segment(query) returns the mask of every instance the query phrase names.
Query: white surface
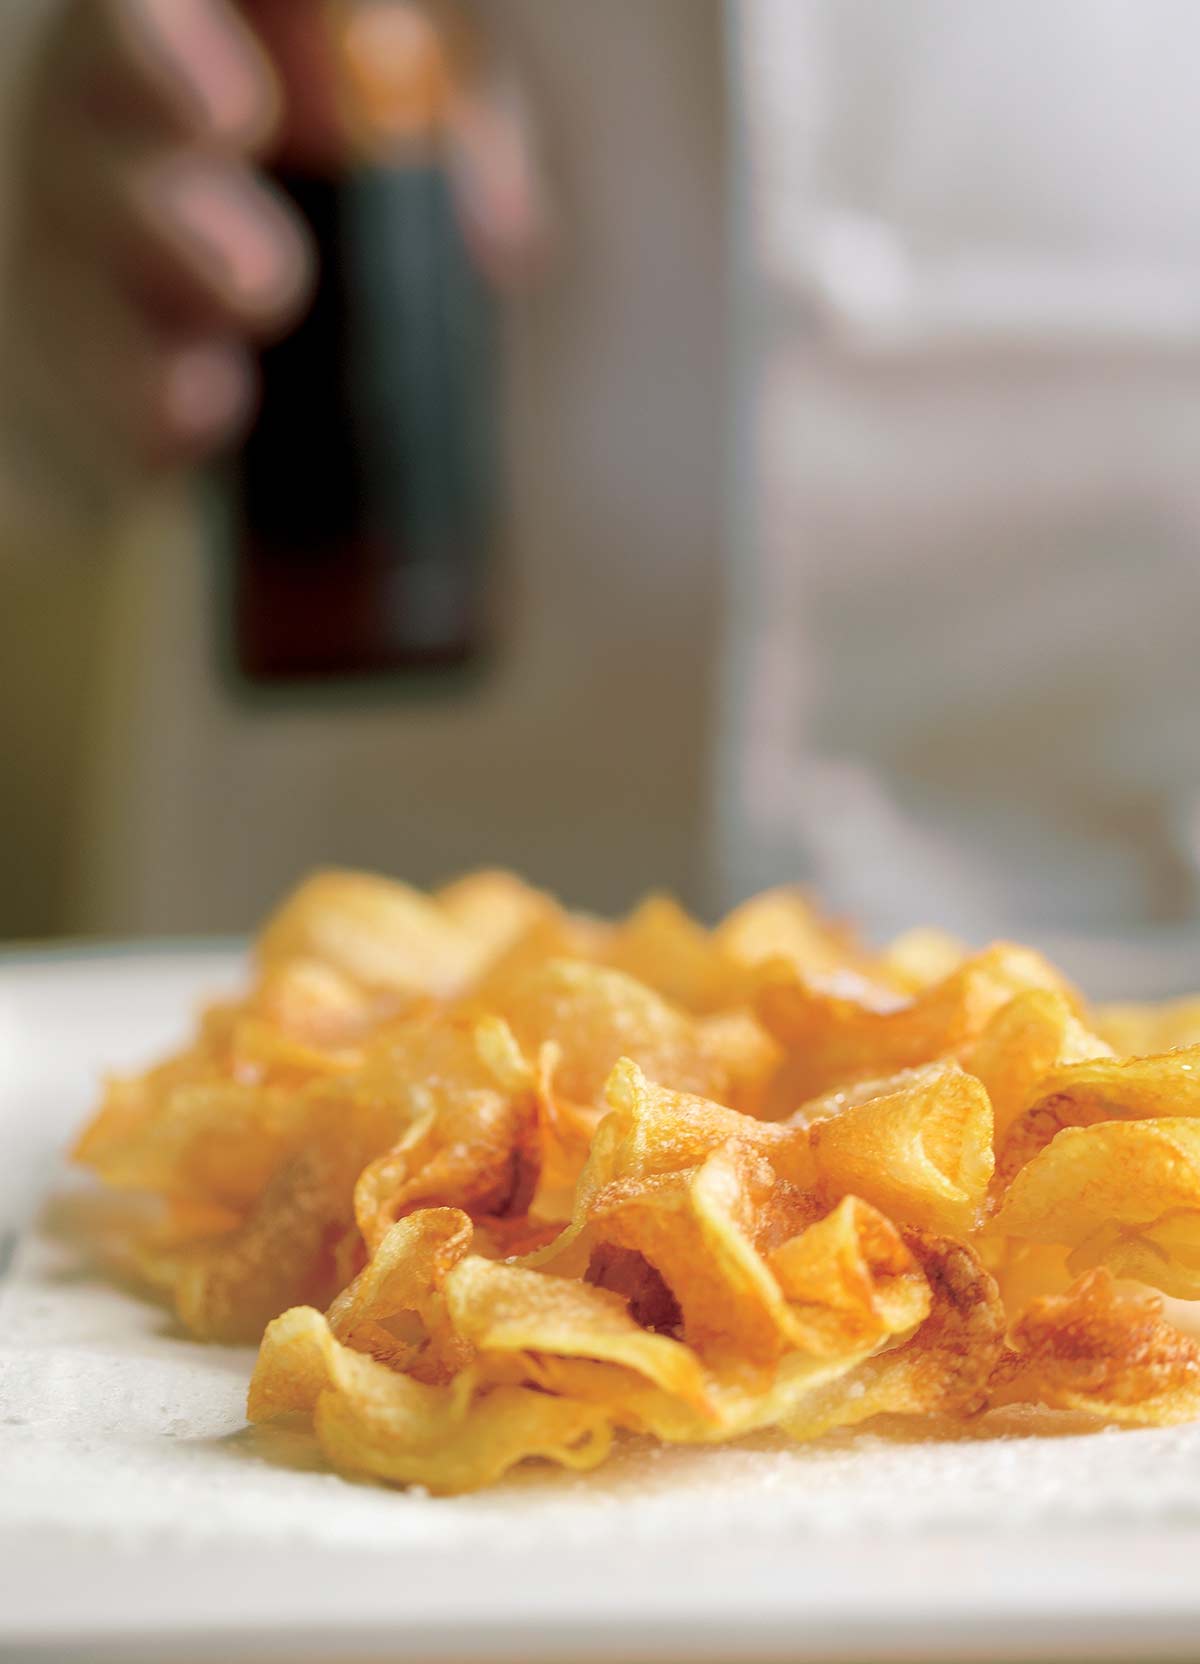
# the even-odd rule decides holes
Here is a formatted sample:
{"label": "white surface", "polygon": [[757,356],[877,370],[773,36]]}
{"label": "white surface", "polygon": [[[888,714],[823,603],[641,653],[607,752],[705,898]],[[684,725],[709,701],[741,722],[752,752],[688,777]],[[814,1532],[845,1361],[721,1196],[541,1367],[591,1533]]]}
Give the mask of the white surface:
{"label": "white surface", "polygon": [[200,990],[224,986],[237,969],[229,957],[164,954],[0,963],[0,1222],[23,1226],[19,1248],[0,1296],[0,1652],[20,1657],[209,1658],[701,1659],[1171,1657],[1194,1655],[1200,1630],[1200,1429],[907,1444],[867,1434],[794,1451],[767,1441],[732,1451],[658,1452],[633,1444],[593,1477],[532,1468],[487,1494],[448,1501],[343,1480],[318,1469],[300,1436],[247,1431],[241,1411],[251,1352],[196,1345],[177,1334],[165,1312],[97,1279],[63,1226],[82,1190],[58,1168],[56,1153],[88,1106],[98,1069],[140,1061],[176,1035]]}

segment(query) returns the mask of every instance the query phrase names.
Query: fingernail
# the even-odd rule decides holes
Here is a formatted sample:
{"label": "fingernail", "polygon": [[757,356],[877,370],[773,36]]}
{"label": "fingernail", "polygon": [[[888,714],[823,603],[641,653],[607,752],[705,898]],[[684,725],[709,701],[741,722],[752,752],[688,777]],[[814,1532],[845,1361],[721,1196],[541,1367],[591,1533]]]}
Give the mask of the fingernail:
{"label": "fingernail", "polygon": [[272,79],[254,49],[248,33],[232,26],[208,0],[121,0],[130,35],[168,73],[190,93],[215,133],[224,137],[252,137],[267,130],[276,111],[277,95]]}
{"label": "fingernail", "polygon": [[204,166],[178,171],[165,187],[167,213],[176,228],[210,265],[231,300],[244,309],[266,316],[290,304],[304,283],[305,259],[301,240],[272,201],[259,188],[233,175]]}
{"label": "fingernail", "polygon": [[205,343],[180,349],[166,368],[163,391],[163,419],[173,437],[184,442],[214,441],[235,429],[248,413],[253,395],[252,377],[245,359],[239,349],[221,344]]}

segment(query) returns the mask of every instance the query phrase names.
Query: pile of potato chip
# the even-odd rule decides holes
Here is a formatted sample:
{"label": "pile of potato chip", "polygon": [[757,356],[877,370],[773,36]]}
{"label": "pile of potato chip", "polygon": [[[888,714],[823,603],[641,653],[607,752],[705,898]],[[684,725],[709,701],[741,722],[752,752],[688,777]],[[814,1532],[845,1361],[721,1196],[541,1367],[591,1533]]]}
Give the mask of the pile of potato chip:
{"label": "pile of potato chip", "polygon": [[248,1398],[252,1421],[301,1414],[338,1468],[452,1493],[485,1485],[527,1457],[590,1469],[624,1430],[675,1443],[719,1443],[768,1427],[802,1439],[878,1417],[969,1418],[999,1405],[1038,1404],[1128,1424],[1165,1424],[1200,1415],[1200,1344],[1165,1320],[1160,1295],[1200,1299],[1200,1043],[1200,1006],[1094,1011],[1038,953],[1003,943],[973,955],[934,932],[917,932],[872,955],[790,890],[755,897],[710,931],[658,896],[615,925],[572,914],[507,874],[478,873],[429,896],[380,878],[334,871],[307,880],[266,926],[247,997],[206,1011],[192,1046],[143,1075],[113,1080],[75,1153],[112,1185],[152,1196],[122,1222],[121,1251],[173,1298],[181,1319],[198,1337],[262,1343]]}

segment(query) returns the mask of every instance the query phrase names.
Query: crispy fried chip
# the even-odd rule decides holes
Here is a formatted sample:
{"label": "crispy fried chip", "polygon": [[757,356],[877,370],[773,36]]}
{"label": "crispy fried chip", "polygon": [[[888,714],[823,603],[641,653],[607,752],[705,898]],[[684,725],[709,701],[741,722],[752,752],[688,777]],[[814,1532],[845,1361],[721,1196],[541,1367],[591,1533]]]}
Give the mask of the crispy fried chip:
{"label": "crispy fried chip", "polygon": [[1200,1416],[1200,1344],[1162,1319],[1162,1298],[1132,1291],[1119,1292],[1107,1270],[1094,1270],[1081,1277],[1063,1296],[1035,1299],[1010,1332],[1013,1351],[998,1367],[991,1395],[993,1404],[1028,1402],[1098,1415],[1107,1420],[1132,1425],[1168,1425]]}
{"label": "crispy fried chip", "polygon": [[499,1018],[447,1015],[410,1027],[367,1065],[363,1084],[376,1093],[388,1093],[397,1122],[405,1128],[401,1140],[361,1171],[354,1193],[355,1215],[364,1240],[371,1249],[403,1213],[418,1206],[446,1205],[461,1208],[476,1217],[513,1213],[522,1179],[521,1156],[535,1123],[534,1076],[507,1025]]}
{"label": "crispy fried chip", "polygon": [[1189,998],[1157,1004],[1111,1004],[1100,1008],[1096,1014],[1096,1029],[1119,1056],[1161,1053],[1177,1047],[1200,1046],[1200,997]]}
{"label": "crispy fried chip", "polygon": [[182,1250],[146,1256],[145,1270],[153,1279],[173,1285],[177,1310],[183,1322],[199,1337],[231,1343],[255,1340],[271,1317],[298,1299],[327,1303],[345,1280],[346,1262],[341,1252],[352,1224],[348,1203],[356,1161],[328,1128],[317,1134],[280,1168],[243,1225],[233,1232]]}
{"label": "crispy fried chip", "polygon": [[443,1311],[441,1292],[450,1271],[471,1248],[474,1232],[470,1219],[458,1209],[440,1208],[416,1211],[389,1229],[364,1269],[335,1300],[328,1313],[329,1328],[337,1340],[391,1364],[420,1370],[421,1378],[447,1377],[468,1359],[470,1350],[457,1343]]}
{"label": "crispy fried chip", "polygon": [[617,1294],[583,1282],[469,1256],[450,1272],[446,1285],[447,1309],[456,1332],[482,1352],[533,1352],[564,1357],[582,1357],[624,1365],[705,1415],[709,1410],[705,1373],[696,1355],[678,1341],[644,1329],[629,1315],[625,1301]]}
{"label": "crispy fried chip", "polygon": [[1005,1189],[1017,1172],[1066,1127],[1082,1127],[1105,1121],[1150,1119],[1158,1117],[1200,1116],[1200,1046],[1164,1055],[1120,1060],[1102,1056],[1055,1069],[1041,1078],[1037,1095],[998,1145],[997,1184]]}
{"label": "crispy fried chip", "polygon": [[930,1314],[930,1286],[900,1233],[884,1215],[857,1197],[846,1195],[833,1211],[769,1253],[768,1262],[790,1307],[793,1338],[804,1350],[819,1355],[842,1356],[878,1345],[883,1340],[912,1330]]}
{"label": "crispy fried chip", "polygon": [[668,896],[649,896],[617,927],[606,954],[607,962],[637,979],[683,1009],[702,1014],[736,1004],[745,989],[738,964],[725,953],[719,943]]}
{"label": "crispy fried chip", "polygon": [[658,1272],[681,1310],[684,1335],[703,1357],[724,1364],[734,1355],[754,1367],[776,1360],[790,1342],[788,1307],[761,1253],[811,1217],[812,1208],[798,1185],[809,1173],[804,1134],[755,1121],[708,1101],[652,1085],[632,1062],[625,1060],[613,1072],[606,1094],[612,1111],[596,1133],[589,1162],[580,1178],[572,1226],[538,1258],[542,1264],[582,1264],[580,1249],[600,1243],[637,1252]]}
{"label": "crispy fried chip", "polygon": [[493,1482],[516,1463],[535,1456],[576,1469],[592,1468],[605,1458],[612,1438],[606,1409],[522,1386],[499,1385],[477,1392],[468,1373],[447,1387],[419,1382],[339,1343],[318,1311],[302,1307],[284,1313],[267,1328],[249,1392],[248,1417],[257,1423],[296,1413],[310,1414],[318,1440],[335,1466],[396,1482],[421,1485],[438,1494],[453,1494]]}
{"label": "crispy fried chip", "polygon": [[960,965],[942,980],[908,1000],[860,977],[818,980],[798,975],[792,965],[778,959],[764,968],[757,1005],[762,1022],[790,1052],[779,1089],[797,1106],[809,1098],[840,1085],[937,1060],[955,1052],[979,1034],[993,1015],[1017,994],[1030,988],[1045,988],[1064,995],[1074,1007],[1078,1000],[1060,975],[1033,950],[1000,943]]}
{"label": "crispy fried chip", "polygon": [[1070,985],[1034,951],[1002,943],[974,955],[938,931],[913,931],[874,955],[792,889],[752,898],[710,931],[665,896],[651,896],[616,925],[575,914],[505,872],[476,872],[431,895],[364,874],[328,872],[306,881],[267,925],[245,995],[208,1008],[189,1046],[141,1075],[113,1079],[74,1153],[119,1192],[97,1225],[110,1261],[147,1277],[198,1337],[262,1341],[248,1402],[253,1421],[300,1415],[335,1468],[448,1494],[486,1485],[528,1458],[584,1470],[603,1460],[616,1433],[708,1446],[769,1428],[803,1439],[884,1416],[960,1422],[991,1406],[1036,1402],[1134,1426],[1200,1417],[1200,1344],[1166,1322],[1154,1287],[1182,1302],[1200,1297],[1200,1002],[1087,1014]]}
{"label": "crispy fried chip", "polygon": [[331,871],[315,874],[296,890],[268,923],[258,942],[259,957],[265,968],[296,958],[320,961],[365,988],[403,995],[456,993],[481,968],[486,956],[467,929],[437,902],[401,883],[362,873]]}
{"label": "crispy fried chip", "polygon": [[917,927],[904,933],[890,942],[881,956],[881,970],[902,990],[913,995],[945,979],[969,957],[969,951],[962,942],[942,930]]}
{"label": "crispy fried chip", "polygon": [[617,1427],[653,1436],[667,1443],[709,1444],[728,1441],[763,1429],[782,1426],[808,1402],[822,1403],[824,1392],[835,1393],[837,1382],[851,1379],[862,1354],[831,1358],[795,1351],[785,1356],[771,1376],[713,1378],[709,1386],[709,1409],[703,1413],[648,1382],[631,1370],[586,1360],[540,1357],[531,1360],[531,1378],[548,1390],[605,1408]]}
{"label": "crispy fried chip", "polygon": [[714,933],[716,945],[727,959],[744,974],[771,961],[780,959],[801,977],[836,975],[849,969],[863,975],[875,969],[872,959],[858,946],[850,928],[824,918],[801,890],[781,887],[750,898],[725,918]]}
{"label": "crispy fried chip", "polygon": [[654,1079],[679,1090],[717,1096],[728,1085],[728,1071],[697,1021],[621,971],[581,961],[550,960],[515,982],[497,1005],[528,1055],[533,1056],[547,1042],[558,1047],[557,1088],[572,1102],[582,1105],[597,1103],[609,1074],[622,1055],[636,1060]]}
{"label": "crispy fried chip", "polygon": [[838,1427],[852,1426],[879,1415],[969,1416],[985,1408],[989,1387],[1001,1355],[1005,1325],[1004,1310],[995,1285],[976,1254],[968,1245],[920,1233],[910,1233],[907,1240],[933,1291],[929,1317],[906,1343],[862,1361],[837,1387],[814,1396],[783,1420],[782,1426],[795,1438],[810,1438]]}
{"label": "crispy fried chip", "polygon": [[546,924],[557,924],[562,917],[561,910],[551,897],[530,887],[512,874],[489,870],[469,874],[443,887],[433,898],[443,915],[465,932],[475,946],[479,965],[492,965],[532,930]]}
{"label": "crispy fried chip", "polygon": [[1200,1121],[1180,1117],[1066,1127],[1016,1174],[993,1226],[996,1233],[1071,1248],[1068,1266],[1075,1273],[1104,1264],[1117,1276],[1134,1278],[1181,1298],[1200,1298]]}
{"label": "crispy fried chip", "polygon": [[107,1131],[94,1126],[76,1151],[114,1187],[155,1191],[173,1200],[206,1203],[241,1214],[257,1199],[285,1157],[298,1147],[308,1132],[308,1112],[303,1097],[294,1088],[244,1085],[234,1082],[179,1085],[163,1095],[155,1114],[137,1118],[123,1137],[110,1127]]}
{"label": "crispy fried chip", "polygon": [[884,1084],[883,1094],[844,1107],[809,1127],[810,1148],[820,1188],[830,1197],[850,1193],[863,1197],[901,1223],[946,1232],[967,1233],[978,1225],[993,1169],[991,1107],[983,1085],[950,1061],[909,1071]]}
{"label": "crispy fried chip", "polygon": [[979,1036],[964,1048],[960,1057],[964,1067],[984,1083],[992,1103],[997,1141],[1043,1090],[1042,1083],[1052,1069],[1112,1055],[1109,1046],[1085,1027],[1062,994],[1046,989],[1030,989],[1001,1006]]}

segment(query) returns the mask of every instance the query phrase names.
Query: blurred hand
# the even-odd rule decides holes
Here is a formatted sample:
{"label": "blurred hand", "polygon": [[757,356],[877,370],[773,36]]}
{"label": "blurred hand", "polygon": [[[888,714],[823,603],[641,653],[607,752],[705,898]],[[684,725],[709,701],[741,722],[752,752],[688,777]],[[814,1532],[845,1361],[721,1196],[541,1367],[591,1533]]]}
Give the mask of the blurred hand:
{"label": "blurred hand", "polygon": [[303,303],[311,279],[311,256],[300,222],[254,167],[253,158],[269,140],[280,113],[280,93],[270,62],[230,0],[67,0],[35,69],[28,95],[17,175],[7,319],[11,335],[5,380],[57,465],[95,476],[134,472],[199,457],[228,438],[247,420],[255,400],[252,343],[285,327]]}
{"label": "blurred hand", "polygon": [[[311,289],[314,260],[304,225],[255,164],[279,130],[284,102],[276,68],[255,31],[271,13],[264,0],[63,0],[32,75],[21,126],[7,285],[0,323],[0,407],[8,450],[42,480],[41,495],[73,495],[83,507],[156,470],[200,460],[237,435],[253,414],[256,396],[255,348],[295,320]],[[483,51],[452,102],[445,151],[466,234],[480,265],[499,286],[519,284],[539,268],[547,252],[549,215],[527,104],[501,57]]]}

